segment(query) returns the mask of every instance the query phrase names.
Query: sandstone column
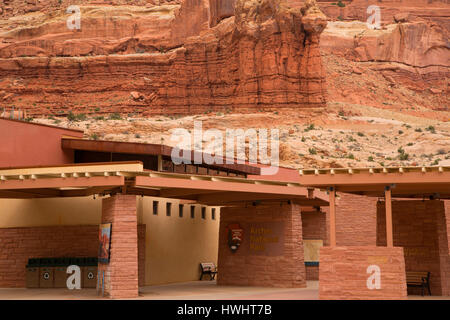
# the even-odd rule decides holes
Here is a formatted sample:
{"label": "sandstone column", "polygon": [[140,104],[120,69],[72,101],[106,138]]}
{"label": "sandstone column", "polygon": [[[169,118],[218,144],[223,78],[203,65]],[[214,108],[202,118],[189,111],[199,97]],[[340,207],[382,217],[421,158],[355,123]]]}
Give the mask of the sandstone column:
{"label": "sandstone column", "polygon": [[441,280],[442,296],[450,296],[450,200],[443,200],[443,210],[437,213],[437,221],[439,249],[440,261],[440,272]]}
{"label": "sandstone column", "polygon": [[[304,259],[302,228],[302,221],[299,206],[285,203],[275,205],[222,208],[219,233],[219,251],[218,264],[219,270],[217,284],[222,285],[262,286],[281,287],[306,287],[306,275]],[[243,232],[242,240],[238,248],[234,253],[231,249],[229,242],[230,228],[241,228]]]}
{"label": "sandstone column", "polygon": [[372,300],[402,300],[407,298],[405,267],[403,248],[396,247],[355,246],[341,247],[322,247],[320,251],[319,278],[319,298],[329,300],[357,299]]}
{"label": "sandstone column", "polygon": [[118,194],[102,200],[102,223],[112,223],[111,233],[110,262],[106,264],[99,263],[100,276],[104,271],[104,295],[114,299],[121,298],[134,298],[138,297],[138,248],[137,225],[136,196]]}

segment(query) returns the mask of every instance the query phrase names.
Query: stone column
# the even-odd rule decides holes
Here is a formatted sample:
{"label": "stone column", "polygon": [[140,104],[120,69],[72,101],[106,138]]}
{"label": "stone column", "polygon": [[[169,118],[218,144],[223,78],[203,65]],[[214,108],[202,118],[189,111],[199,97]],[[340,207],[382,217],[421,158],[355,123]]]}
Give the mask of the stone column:
{"label": "stone column", "polygon": [[354,247],[322,247],[320,251],[319,278],[319,298],[329,300],[357,299],[372,300],[402,300],[407,298],[405,267],[403,248],[396,247],[356,246]]}
{"label": "stone column", "polygon": [[[304,259],[301,212],[299,206],[284,203],[275,205],[221,208],[221,213],[219,235],[219,247],[218,266],[219,270],[217,284],[222,285],[260,286],[283,287],[306,287],[306,275]],[[242,242],[234,253],[229,246],[229,228],[239,228],[243,230]]]}
{"label": "stone column", "polygon": [[110,263],[106,264],[99,263],[98,267],[100,276],[104,271],[104,277],[105,281],[104,290],[105,296],[115,299],[124,298],[134,298],[138,297],[138,244],[137,225],[136,196],[118,194],[102,200],[102,223],[112,223],[111,234]]}
{"label": "stone column", "polygon": [[441,280],[442,296],[450,296],[450,199],[442,201],[443,206],[443,210],[437,213],[437,221],[439,249],[440,261],[440,272]]}

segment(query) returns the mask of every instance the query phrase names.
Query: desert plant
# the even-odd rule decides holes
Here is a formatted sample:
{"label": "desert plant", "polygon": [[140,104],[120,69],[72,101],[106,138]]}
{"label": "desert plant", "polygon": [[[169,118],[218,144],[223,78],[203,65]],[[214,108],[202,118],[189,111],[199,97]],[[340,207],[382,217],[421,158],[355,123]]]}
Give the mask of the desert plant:
{"label": "desert plant", "polygon": [[118,113],[112,113],[114,114],[110,114],[109,119],[112,120],[120,120],[122,119],[120,114]]}
{"label": "desert plant", "polygon": [[435,127],[431,125],[430,126],[425,129],[425,130],[429,131],[434,134],[436,131],[435,132]]}

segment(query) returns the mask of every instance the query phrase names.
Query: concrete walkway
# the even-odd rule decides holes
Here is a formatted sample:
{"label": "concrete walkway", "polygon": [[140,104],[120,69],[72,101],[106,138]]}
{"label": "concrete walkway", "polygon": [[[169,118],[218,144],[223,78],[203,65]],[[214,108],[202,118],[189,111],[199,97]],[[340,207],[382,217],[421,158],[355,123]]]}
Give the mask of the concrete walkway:
{"label": "concrete walkway", "polygon": [[[231,286],[217,286],[215,281],[206,280],[155,286],[140,287],[138,300],[227,300],[234,299],[239,300],[243,299],[256,300],[318,300],[318,281],[307,281],[307,288],[277,288],[255,287]],[[70,290],[66,289],[37,289],[15,288],[0,288],[0,300],[70,300],[103,299],[97,296],[95,289]]]}
{"label": "concrete walkway", "polygon": [[[155,286],[149,286],[140,288],[140,295],[138,300],[318,300],[318,281],[307,281],[307,288],[278,288],[256,287],[230,286],[217,286],[215,281],[193,281],[189,282],[172,284]],[[14,288],[0,288],[0,300],[81,300],[104,299],[97,296],[95,289],[70,290],[66,289],[36,289]],[[419,296],[409,296],[409,300],[450,300],[450,297],[428,296],[423,297]]]}

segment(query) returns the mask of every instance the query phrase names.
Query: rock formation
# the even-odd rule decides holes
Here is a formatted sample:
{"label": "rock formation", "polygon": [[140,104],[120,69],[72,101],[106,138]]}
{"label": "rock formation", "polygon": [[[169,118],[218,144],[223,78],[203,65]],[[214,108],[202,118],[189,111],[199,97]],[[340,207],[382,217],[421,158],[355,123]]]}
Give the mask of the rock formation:
{"label": "rock formation", "polygon": [[[210,28],[210,2],[206,0],[183,0],[180,5],[176,0],[142,6],[115,6],[94,4],[81,6],[81,30],[67,30],[66,25],[67,15],[64,9],[27,14],[20,19],[2,20],[0,39],[0,101],[27,110],[29,115],[50,114],[65,114],[70,110],[83,113],[134,112],[145,114],[185,114],[231,110],[243,112],[251,110],[278,110],[282,108],[321,108],[325,106],[325,78],[319,48],[319,35],[328,23],[314,1],[308,1],[302,10],[289,8],[285,0],[236,0],[234,7],[234,16],[221,15]],[[130,92],[139,93],[139,98],[134,97]]]}

